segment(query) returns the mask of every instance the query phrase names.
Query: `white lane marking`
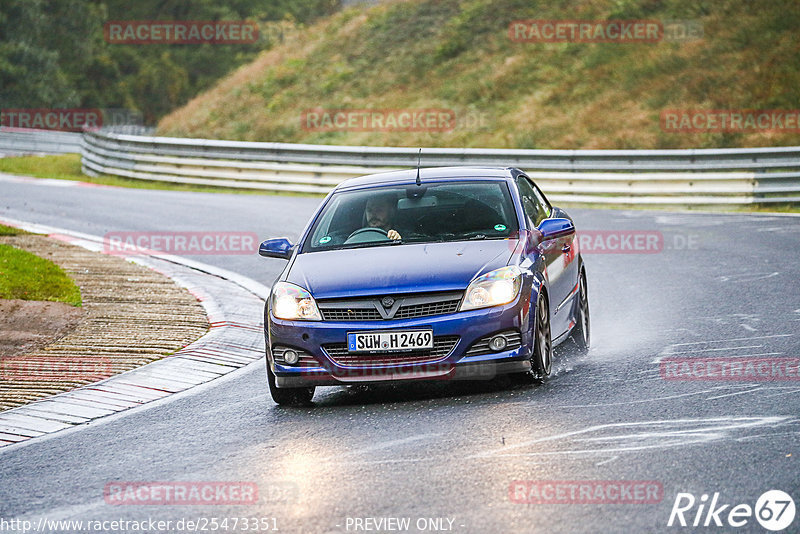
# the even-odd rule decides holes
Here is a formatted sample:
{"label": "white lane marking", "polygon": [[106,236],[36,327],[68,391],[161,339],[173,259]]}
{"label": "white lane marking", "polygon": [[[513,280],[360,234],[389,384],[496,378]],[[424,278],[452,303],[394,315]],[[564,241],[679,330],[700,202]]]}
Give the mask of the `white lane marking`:
{"label": "white lane marking", "polygon": [[800,430],[793,432],[783,432],[771,434],[759,434],[737,438],[736,437],[735,441],[740,442],[751,440],[767,438],[773,438],[787,436],[795,436],[800,435]]}
{"label": "white lane marking", "polygon": [[600,462],[595,463],[595,466],[599,466],[604,465],[608,463],[610,463],[618,459],[620,457],[618,456],[614,456],[606,460],[604,460]]}
{"label": "white lane marking", "polygon": [[756,274],[746,273],[734,275],[725,275],[716,277],[716,280],[720,282],[750,282],[768,279],[779,275],[779,272],[770,272],[772,273]]}
{"label": "white lane marking", "polygon": [[[502,448],[477,453],[467,458],[475,458],[515,456],[543,456],[627,452],[680,446],[724,439],[730,436],[734,431],[739,432],[744,429],[780,423],[789,418],[778,416],[767,416],[765,417],[727,417],[700,419],[659,420],[596,425],[583,429],[530,440]],[[628,440],[629,444],[624,443],[603,448],[584,448],[561,450],[512,453],[508,451],[552,441],[566,440],[575,444],[579,442],[621,441]],[[623,431],[633,429],[633,434],[611,435],[596,437],[590,437],[597,433]],[[652,430],[641,432],[635,430],[644,426],[656,427]]]}
{"label": "white lane marking", "polygon": [[[328,463],[342,464],[348,466],[377,465],[414,463],[435,462],[440,464],[443,458],[433,455],[424,457],[399,458],[366,460],[355,459],[351,460],[344,460],[340,461],[332,460]],[[532,460],[524,462],[526,466],[535,465],[552,465],[551,461],[547,460],[538,461]],[[500,457],[496,457],[478,458],[470,456],[463,459],[468,460],[475,460],[486,461],[488,460],[507,461]]]}
{"label": "white lane marking", "polygon": [[[750,348],[759,348],[764,345],[754,345],[727,347],[716,347],[700,348],[683,351],[675,351],[676,347],[687,348],[691,346],[706,345],[722,343],[743,342],[765,339],[771,339],[789,337],[795,336],[792,334],[776,334],[774,335],[758,336],[717,340],[713,340],[693,342],[687,342],[670,344],[663,348],[650,363],[655,364],[660,364],[663,358],[673,355],[684,354],[690,354],[704,352],[732,351]],[[771,353],[749,354],[737,354],[736,357],[755,356],[762,356],[784,354],[781,352],[775,352]]]}
{"label": "white lane marking", "polygon": [[740,358],[745,357],[768,356],[781,355],[786,353],[782,352],[767,352],[765,353],[754,353],[731,355],[731,357],[735,357]]}
{"label": "white lane marking", "polygon": [[556,407],[560,408],[586,408],[597,407],[616,406],[642,403],[655,402],[680,398],[705,394],[706,393],[712,393],[715,388],[694,392],[660,397],[656,397],[645,399],[631,400],[618,402],[593,404],[573,405],[562,405]]}
{"label": "white lane marking", "polygon": [[[576,446],[583,442],[590,445],[602,444],[604,442],[618,442],[607,448],[583,448],[568,450],[556,450],[531,453],[520,453],[500,454],[486,453],[467,456],[463,459],[470,460],[507,462],[507,457],[549,457],[561,455],[568,456],[575,461],[590,461],[596,466],[603,465],[619,459],[619,453],[681,446],[729,438],[740,434],[735,430],[762,425],[769,425],[774,428],[784,427],[791,424],[797,424],[800,420],[787,417],[755,417],[751,418],[714,418],[702,420],[685,420],[642,422],[613,425],[601,425],[580,431],[561,434],[533,441],[546,441],[565,436],[575,436],[598,428],[623,427],[638,425],[658,425],[666,427],[663,431],[637,432],[627,435],[614,435],[573,439]],[[441,462],[441,457],[434,454],[423,457],[369,459],[358,458],[344,459],[335,456],[322,460],[328,464],[361,466],[372,465],[395,465],[430,462]],[[701,423],[712,424],[719,421],[724,423],[734,421],[740,424],[726,426],[722,425],[694,428],[680,428],[681,424]],[[552,460],[528,459],[526,465],[552,465]],[[786,434],[777,432],[772,434],[759,434],[761,438]],[[630,439],[631,443],[620,446],[618,441]],[[594,462],[597,456],[606,456],[602,461]],[[498,452],[510,447],[503,447]]]}
{"label": "white lane marking", "polygon": [[715,400],[728,397],[746,394],[763,389],[762,386],[756,386],[751,389],[727,394],[710,397],[705,398],[704,400]]}
{"label": "white lane marking", "polygon": [[741,322],[740,326],[745,329],[752,332],[757,332],[758,330],[746,324],[742,323]]}
{"label": "white lane marking", "polygon": [[[788,388],[786,388],[791,390],[787,391],[768,395],[761,396],[764,398],[769,398],[789,394],[800,392],[800,389],[794,389]],[[782,388],[769,388],[772,389],[784,389]]]}
{"label": "white lane marking", "polygon": [[762,345],[746,345],[748,346],[726,347],[713,348],[701,349],[696,349],[687,351],[667,352],[662,352],[661,355],[685,354],[703,352],[734,350],[754,348],[759,348],[764,346]]}
{"label": "white lane marking", "polygon": [[333,463],[340,463],[348,465],[365,465],[388,464],[413,463],[420,462],[440,461],[442,460],[434,456],[430,456],[426,457],[418,457],[394,459],[366,460],[345,460],[341,462],[337,462],[335,458],[328,459],[328,462]]}
{"label": "white lane marking", "polygon": [[670,346],[681,346],[701,344],[714,343],[723,343],[733,341],[748,341],[758,339],[766,339],[780,337],[791,337],[795,334],[778,334],[774,335],[756,336],[750,337],[732,338],[728,339],[716,340],[712,340],[693,342],[675,343]]}
{"label": "white lane marking", "polygon": [[355,455],[392,448],[396,446],[423,440],[429,440],[439,436],[441,434],[429,433],[398,439],[381,442],[362,448],[350,450],[346,452],[338,454],[334,457],[324,459],[329,460],[337,457]]}
{"label": "white lane marking", "polygon": [[[786,354],[783,352],[768,352],[764,353],[757,353],[737,354],[733,354],[724,356],[719,359],[725,359],[726,357],[737,358],[751,357],[762,356],[770,356]],[[692,358],[682,358],[685,360],[689,360]],[[664,355],[669,357],[669,354]],[[659,362],[651,362],[654,363],[661,363]]]}
{"label": "white lane marking", "polygon": [[789,419],[785,421],[776,425],[778,427],[791,425],[800,424],[800,419]]}

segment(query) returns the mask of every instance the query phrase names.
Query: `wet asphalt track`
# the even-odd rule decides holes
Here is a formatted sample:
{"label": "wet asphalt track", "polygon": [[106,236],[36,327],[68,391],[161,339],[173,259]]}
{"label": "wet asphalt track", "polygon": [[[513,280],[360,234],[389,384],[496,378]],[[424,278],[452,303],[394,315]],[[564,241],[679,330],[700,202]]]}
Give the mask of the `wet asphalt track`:
{"label": "wet asphalt track", "polygon": [[[800,217],[689,214],[571,209],[579,230],[660,230],[665,250],[646,254],[585,254],[593,324],[593,349],[583,358],[560,351],[553,376],[539,387],[508,382],[416,384],[360,390],[318,388],[313,409],[280,409],[269,398],[261,363],[189,394],[92,425],[0,452],[0,518],[168,520],[235,517],[273,517],[283,532],[347,532],[354,532],[355,518],[408,517],[414,533],[420,518],[439,518],[455,532],[764,532],[752,517],[744,527],[698,529],[666,526],[677,493],[720,493],[719,503],[753,505],[763,492],[778,488],[791,494],[800,508],[800,381],[679,381],[662,379],[657,358],[668,353],[679,357],[788,358],[800,355]],[[184,193],[91,187],[61,187],[0,181],[0,215],[98,235],[111,231],[253,231],[264,237],[285,235],[296,239],[319,198]],[[103,486],[113,481],[188,481],[253,481],[259,486],[259,503],[247,506],[112,506],[103,501]],[[663,485],[662,502],[651,504],[518,504],[509,497],[509,486],[515,480],[649,480]],[[195,256],[269,285],[282,268],[282,262],[251,256]],[[786,532],[800,532],[800,516]],[[691,522],[697,506],[685,515]]]}

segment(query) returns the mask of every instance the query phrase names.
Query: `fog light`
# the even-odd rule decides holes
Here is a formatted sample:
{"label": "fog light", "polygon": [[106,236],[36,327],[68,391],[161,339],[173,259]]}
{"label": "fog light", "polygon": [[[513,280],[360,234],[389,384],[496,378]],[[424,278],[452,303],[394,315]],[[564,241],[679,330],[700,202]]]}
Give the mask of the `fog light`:
{"label": "fog light", "polygon": [[506,338],[500,335],[492,337],[489,343],[490,350],[497,352],[504,350],[508,344]]}
{"label": "fog light", "polygon": [[289,365],[293,365],[299,362],[299,355],[297,351],[291,349],[287,349],[283,354],[283,358],[285,362]]}

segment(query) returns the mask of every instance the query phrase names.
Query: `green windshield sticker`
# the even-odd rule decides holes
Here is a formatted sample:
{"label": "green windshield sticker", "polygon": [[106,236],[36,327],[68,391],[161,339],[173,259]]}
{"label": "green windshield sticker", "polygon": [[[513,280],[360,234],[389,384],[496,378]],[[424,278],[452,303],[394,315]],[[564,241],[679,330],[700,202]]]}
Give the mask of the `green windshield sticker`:
{"label": "green windshield sticker", "polygon": [[494,229],[499,232],[505,231],[507,227],[505,225],[501,224],[498,224],[494,226]]}
{"label": "green windshield sticker", "polygon": [[320,244],[325,244],[331,241],[331,237],[329,236],[323,236],[319,241]]}

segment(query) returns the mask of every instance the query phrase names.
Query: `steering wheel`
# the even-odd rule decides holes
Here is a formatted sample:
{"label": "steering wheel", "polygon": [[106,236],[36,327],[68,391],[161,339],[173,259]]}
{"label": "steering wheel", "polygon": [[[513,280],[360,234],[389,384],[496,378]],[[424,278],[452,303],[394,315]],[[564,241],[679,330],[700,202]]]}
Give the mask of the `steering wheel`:
{"label": "steering wheel", "polygon": [[388,231],[381,228],[373,227],[366,227],[357,230],[351,233],[344,243],[346,244],[376,241],[382,241],[389,240]]}

